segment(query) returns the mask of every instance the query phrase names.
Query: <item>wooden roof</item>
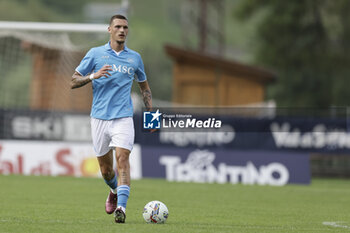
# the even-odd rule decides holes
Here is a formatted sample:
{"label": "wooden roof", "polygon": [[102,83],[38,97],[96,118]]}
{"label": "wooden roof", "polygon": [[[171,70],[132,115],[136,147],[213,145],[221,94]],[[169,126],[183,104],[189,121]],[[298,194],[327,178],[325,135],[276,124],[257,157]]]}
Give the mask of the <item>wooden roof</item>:
{"label": "wooden roof", "polygon": [[194,51],[187,50],[170,45],[165,45],[164,48],[167,54],[174,59],[177,63],[186,63],[196,65],[202,65],[213,68],[217,69],[218,68],[226,72],[241,75],[247,78],[253,79],[259,82],[268,83],[272,82],[276,80],[276,74],[266,69],[255,66],[248,65],[244,64],[234,61],[225,59],[221,57],[201,53]]}

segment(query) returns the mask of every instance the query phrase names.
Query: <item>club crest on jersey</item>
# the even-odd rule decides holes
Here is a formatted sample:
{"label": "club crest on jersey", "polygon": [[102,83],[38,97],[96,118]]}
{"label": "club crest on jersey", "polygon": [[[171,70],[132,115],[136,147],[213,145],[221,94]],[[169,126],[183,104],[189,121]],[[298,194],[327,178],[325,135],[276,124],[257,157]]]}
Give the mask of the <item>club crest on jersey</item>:
{"label": "club crest on jersey", "polygon": [[129,67],[125,65],[121,65],[117,66],[114,64],[113,65],[113,70],[114,72],[127,73],[130,75],[133,75],[134,73],[134,69],[133,67]]}

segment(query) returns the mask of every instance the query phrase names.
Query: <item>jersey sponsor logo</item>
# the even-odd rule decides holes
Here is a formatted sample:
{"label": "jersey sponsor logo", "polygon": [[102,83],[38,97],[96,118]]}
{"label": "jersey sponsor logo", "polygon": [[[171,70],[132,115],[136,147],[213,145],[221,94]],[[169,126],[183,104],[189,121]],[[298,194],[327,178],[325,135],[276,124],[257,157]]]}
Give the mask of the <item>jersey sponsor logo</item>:
{"label": "jersey sponsor logo", "polygon": [[113,64],[113,70],[114,72],[125,73],[123,74],[128,73],[129,75],[133,75],[134,74],[134,70],[136,70],[132,67],[130,67],[123,65],[115,66],[117,65]]}

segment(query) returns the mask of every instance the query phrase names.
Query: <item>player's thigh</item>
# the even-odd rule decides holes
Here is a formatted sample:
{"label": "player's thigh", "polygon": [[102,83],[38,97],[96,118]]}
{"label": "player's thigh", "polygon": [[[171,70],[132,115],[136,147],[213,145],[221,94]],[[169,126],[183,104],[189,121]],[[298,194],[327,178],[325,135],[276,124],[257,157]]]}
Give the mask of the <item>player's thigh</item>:
{"label": "player's thigh", "polygon": [[100,168],[103,174],[103,172],[105,172],[113,170],[113,150],[109,150],[106,154],[102,156],[98,156],[97,158]]}
{"label": "player's thigh", "polygon": [[[135,134],[133,121],[132,117],[125,117],[127,118],[122,118],[114,120],[110,129],[110,134],[111,140],[110,145],[109,143],[110,148],[121,148],[117,150],[116,149],[117,158],[119,157],[118,154],[130,154],[130,152],[131,151],[133,147]],[[128,153],[124,150],[129,150],[129,153]]]}
{"label": "player's thigh", "polygon": [[99,119],[91,118],[91,131],[93,146],[96,156],[98,157],[106,155],[110,150],[111,149],[109,146],[111,139],[109,135],[109,129],[111,125],[111,121],[108,121]]}

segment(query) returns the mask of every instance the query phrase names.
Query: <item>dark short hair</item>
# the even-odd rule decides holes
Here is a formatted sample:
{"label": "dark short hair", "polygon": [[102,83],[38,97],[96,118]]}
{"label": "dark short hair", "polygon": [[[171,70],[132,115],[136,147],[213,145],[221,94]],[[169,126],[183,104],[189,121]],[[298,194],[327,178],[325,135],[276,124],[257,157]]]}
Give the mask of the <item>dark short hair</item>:
{"label": "dark short hair", "polygon": [[117,15],[113,15],[110,20],[110,23],[109,24],[111,25],[114,19],[122,19],[128,21],[126,17],[122,15],[118,14]]}

